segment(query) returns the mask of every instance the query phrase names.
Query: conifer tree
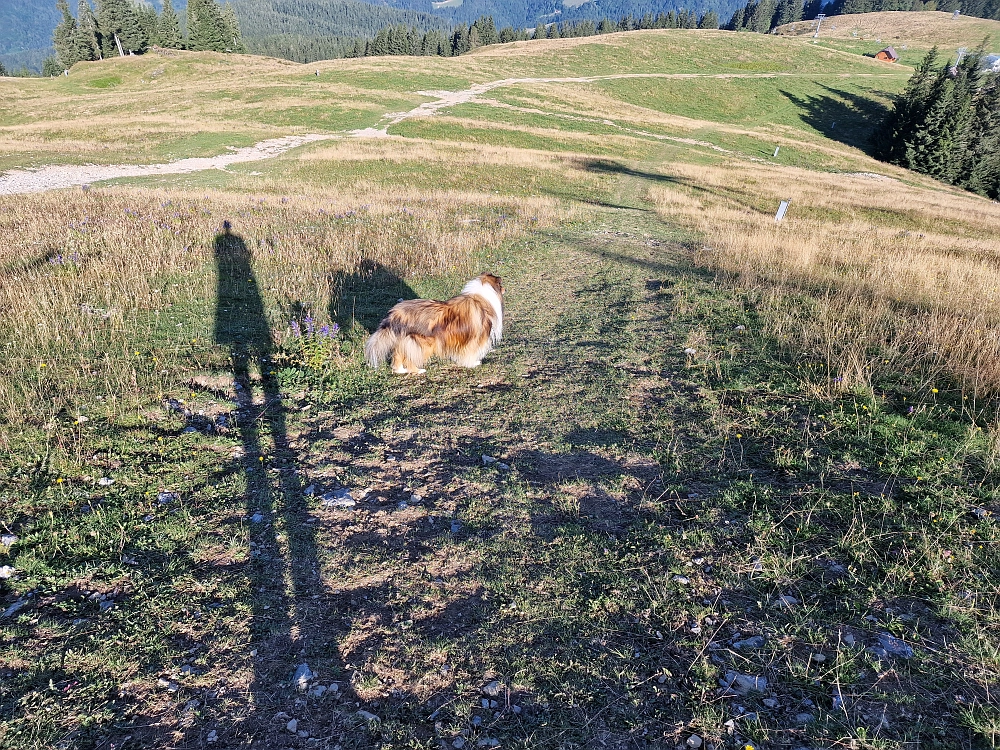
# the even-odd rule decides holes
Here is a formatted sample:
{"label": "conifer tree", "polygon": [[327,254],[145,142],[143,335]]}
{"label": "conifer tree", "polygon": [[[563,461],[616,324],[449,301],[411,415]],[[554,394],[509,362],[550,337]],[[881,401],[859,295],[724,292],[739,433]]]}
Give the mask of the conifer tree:
{"label": "conifer tree", "polygon": [[243,42],[238,19],[230,2],[227,1],[223,9],[222,16],[227,43],[225,50],[237,53],[243,53],[247,51]]}
{"label": "conifer tree", "polygon": [[93,60],[101,59],[101,47],[97,21],[88,0],[79,0],[77,19],[81,49],[85,51],[86,56],[80,59]]}
{"label": "conifer tree", "polygon": [[560,31],[558,23],[553,23],[548,26],[547,31],[546,37],[549,39],[557,39],[561,37]]}
{"label": "conifer tree", "polygon": [[9,75],[8,72],[4,66],[2,62],[0,62],[0,77],[6,77]]}
{"label": "conifer tree", "polygon": [[[617,31],[616,27],[609,19],[605,17],[600,22],[596,31],[600,34],[612,33]],[[538,32],[536,28],[536,39]],[[542,28],[540,24],[538,28]]]}
{"label": "conifer tree", "polygon": [[80,41],[79,32],[76,20],[70,12],[67,0],[58,0],[56,6],[62,15],[62,19],[53,32],[53,44],[59,64],[64,68],[68,69],[80,59],[79,55]]}
{"label": "conifer tree", "polygon": [[221,52],[232,47],[231,31],[224,19],[221,10],[214,0],[189,0],[187,8],[188,48],[198,51],[214,51]]}
{"label": "conifer tree", "polygon": [[150,39],[145,34],[136,8],[130,0],[98,0],[97,22],[103,51],[105,57],[118,55],[118,49],[115,40],[117,38],[126,54],[130,52],[144,52]]}
{"label": "conifer tree", "polygon": [[171,49],[183,49],[183,41],[180,29],[179,18],[173,8],[171,0],[164,0],[162,10],[157,21],[155,40],[160,47]]}
{"label": "conifer tree", "polygon": [[704,29],[719,29],[719,22],[717,14],[713,11],[708,11],[701,19],[697,28]]}
{"label": "conifer tree", "polygon": [[533,39],[542,39],[546,37],[546,28],[543,23],[539,22],[536,27],[534,33]]}

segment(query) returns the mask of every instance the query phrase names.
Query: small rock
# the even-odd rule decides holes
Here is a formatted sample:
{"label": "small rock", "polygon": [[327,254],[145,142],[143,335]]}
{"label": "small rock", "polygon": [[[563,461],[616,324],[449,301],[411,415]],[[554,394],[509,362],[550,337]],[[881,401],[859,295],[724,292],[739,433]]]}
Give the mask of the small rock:
{"label": "small rock", "polygon": [[298,729],[298,724],[297,719],[293,718],[287,722],[286,727],[287,731],[291,733],[297,733]]}
{"label": "small rock", "polygon": [[480,702],[482,708],[487,709],[488,709],[490,703],[489,699],[483,698]]}
{"label": "small rock", "polygon": [[0,620],[11,616],[28,604],[29,600],[26,598],[21,598],[12,604],[0,614]]}
{"label": "small rock", "polygon": [[471,722],[472,726],[477,727],[482,724],[482,717],[476,715],[472,717]]}
{"label": "small rock", "polygon": [[483,686],[482,693],[487,696],[496,697],[500,695],[503,689],[502,685],[496,679]]}
{"label": "small rock", "polygon": [[168,691],[173,693],[178,691],[179,688],[177,684],[164,678],[159,678],[157,681],[157,687]]}
{"label": "small rock", "polygon": [[674,575],[672,578],[673,581],[681,585],[688,585],[690,582],[689,578],[681,575]]}
{"label": "small rock", "polygon": [[460,749],[466,747],[466,740],[461,737],[456,737],[452,744],[453,748]]}
{"label": "small rock", "polygon": [[18,540],[18,536],[11,534],[0,535],[0,546],[8,548],[14,545]]}
{"label": "small rock", "polygon": [[514,705],[510,708],[514,714],[520,714],[522,710],[522,708],[518,705]]}
{"label": "small rock", "polygon": [[855,637],[851,634],[847,632],[842,639],[844,644],[852,648],[856,645],[856,641]]}
{"label": "small rock", "polygon": [[501,744],[498,738],[484,737],[479,739],[476,743],[477,747],[497,747]]}
{"label": "small rock", "polygon": [[291,718],[287,713],[282,711],[274,714],[273,720],[278,722],[285,721]]}
{"label": "small rock", "polygon": [[8,565],[3,565],[5,566],[0,566],[0,580],[13,578],[17,570],[13,567]]}
{"label": "small rock", "polygon": [[252,649],[249,653],[250,658],[251,657],[256,657],[258,653],[258,649]]}
{"label": "small rock", "polygon": [[909,659],[914,656],[914,652],[912,648],[900,639],[893,636],[888,633],[883,632],[878,635],[878,644],[885,652],[894,657]]}
{"label": "small rock", "polygon": [[488,466],[492,465],[496,463],[498,459],[494,457],[488,455],[482,454],[482,461],[484,465]]}
{"label": "small rock", "polygon": [[461,524],[457,521],[453,520],[450,525],[450,531],[454,534],[459,532],[461,528]]}
{"label": "small rock", "polygon": [[209,743],[215,743],[218,739],[218,735],[216,730],[211,730],[206,737],[206,741]]}
{"label": "small rock", "polygon": [[778,700],[773,698],[766,698],[761,701],[764,706],[772,709],[777,707],[779,704]]}
{"label": "small rock", "polygon": [[978,507],[973,509],[973,513],[977,519],[981,519],[985,518],[990,515],[989,511],[983,508]]}
{"label": "small rock", "polygon": [[779,607],[789,608],[789,609],[799,604],[799,601],[794,597],[786,595],[782,595],[776,600],[775,605]]}
{"label": "small rock", "polygon": [[724,679],[720,680],[720,685],[725,688],[737,694],[744,695],[752,691],[763,692],[767,690],[767,679],[762,676],[755,676],[739,673],[734,671],[726,672]]}
{"label": "small rock", "polygon": [[110,486],[114,484],[115,480],[111,478],[107,477],[102,477],[97,480],[97,484],[101,486]]}
{"label": "small rock", "polygon": [[764,647],[766,642],[764,636],[757,635],[749,638],[737,641],[732,644],[734,648],[741,649],[760,649]]}
{"label": "small rock", "polygon": [[494,709],[500,708],[499,707],[499,703],[495,700],[490,700],[489,703],[489,708]]}
{"label": "small rock", "polygon": [[296,734],[300,738],[305,739],[309,737],[309,735],[308,731],[304,730],[298,730]]}
{"label": "small rock", "polygon": [[310,683],[316,676],[310,669],[307,663],[301,663],[297,668],[292,677],[291,682],[299,692],[306,692]]}
{"label": "small rock", "polygon": [[409,508],[409,504],[405,501],[400,501],[397,506],[398,511],[399,510],[405,510]]}
{"label": "small rock", "polygon": [[812,661],[821,664],[826,661],[826,656],[821,653],[813,653],[812,656]]}
{"label": "small rock", "polygon": [[326,686],[319,684],[312,687],[309,691],[309,695],[317,698],[322,696],[327,690]]}
{"label": "small rock", "polygon": [[423,498],[420,494],[412,493],[409,499],[409,503],[414,505],[418,505],[423,502]]}
{"label": "small rock", "polygon": [[699,635],[702,633],[702,628],[697,625],[690,627],[690,631],[692,634]]}
{"label": "small rock", "polygon": [[799,713],[795,715],[795,720],[797,724],[808,724],[814,721],[814,716],[810,713]]}
{"label": "small rock", "polygon": [[844,701],[843,696],[839,688],[835,687],[833,689],[831,707],[835,711],[844,709]]}
{"label": "small rock", "polygon": [[686,745],[691,748],[696,749],[702,747],[703,741],[701,737],[697,735],[690,735],[686,741]]}
{"label": "small rock", "polygon": [[179,497],[177,493],[164,491],[158,493],[157,498],[158,503],[162,505],[177,501]]}
{"label": "small rock", "polygon": [[339,692],[339,684],[337,683],[330,683],[327,689],[330,693],[335,693]]}
{"label": "small rock", "polygon": [[326,493],[321,496],[321,506],[327,508],[352,508],[356,507],[357,503],[352,496],[349,490],[345,489],[339,489]]}
{"label": "small rock", "polygon": [[256,513],[251,516],[250,521],[255,524],[261,524],[264,520],[264,516],[260,513]]}
{"label": "small rock", "polygon": [[363,720],[370,723],[373,722],[381,722],[380,717],[374,714],[364,710],[358,710],[356,713],[357,716]]}
{"label": "small rock", "polygon": [[315,484],[311,484],[302,492],[306,496],[311,496],[315,494],[316,488]]}

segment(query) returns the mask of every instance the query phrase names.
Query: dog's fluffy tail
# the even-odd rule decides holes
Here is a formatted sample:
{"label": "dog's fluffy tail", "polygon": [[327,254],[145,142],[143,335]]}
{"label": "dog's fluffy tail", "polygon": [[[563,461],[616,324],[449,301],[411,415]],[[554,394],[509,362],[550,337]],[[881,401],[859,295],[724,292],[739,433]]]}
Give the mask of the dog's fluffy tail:
{"label": "dog's fluffy tail", "polygon": [[387,327],[380,327],[366,341],[364,349],[366,362],[372,368],[378,368],[392,353],[397,341],[397,334]]}

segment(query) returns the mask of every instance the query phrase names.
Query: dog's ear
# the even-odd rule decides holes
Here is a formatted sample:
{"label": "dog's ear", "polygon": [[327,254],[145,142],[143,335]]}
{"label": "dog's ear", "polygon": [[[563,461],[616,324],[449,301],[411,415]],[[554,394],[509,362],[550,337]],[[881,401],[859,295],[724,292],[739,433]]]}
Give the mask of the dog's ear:
{"label": "dog's ear", "polygon": [[488,284],[502,297],[504,293],[501,278],[492,274],[484,273],[481,277],[483,282]]}

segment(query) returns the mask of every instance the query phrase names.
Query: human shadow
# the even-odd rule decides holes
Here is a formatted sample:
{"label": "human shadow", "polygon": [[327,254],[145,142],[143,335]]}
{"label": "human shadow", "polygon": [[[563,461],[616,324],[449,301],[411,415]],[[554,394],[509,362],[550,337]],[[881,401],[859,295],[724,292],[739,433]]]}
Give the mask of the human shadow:
{"label": "human shadow", "polygon": [[251,649],[255,649],[254,678],[250,688],[255,708],[264,718],[279,696],[275,684],[287,680],[300,662],[307,662],[313,649],[309,641],[311,630],[303,625],[315,607],[314,599],[321,591],[315,530],[308,522],[308,509],[297,469],[298,457],[290,442],[286,421],[286,410],[271,363],[275,346],[248,246],[227,221],[213,243],[218,278],[214,334],[215,342],[228,347],[237,405],[235,428],[242,446],[242,462],[246,480],[245,506],[251,532],[250,579],[252,602]]}
{"label": "human shadow", "polygon": [[801,120],[828,138],[858,148],[871,156],[871,134],[888,113],[888,109],[878,102],[855,93],[820,85],[827,94],[815,96],[806,95],[800,96],[784,90],[778,90],[782,95],[799,108]]}
{"label": "human shadow", "polygon": [[419,296],[399,274],[381,263],[365,258],[360,261],[354,269],[337,271],[330,275],[331,298],[329,305],[329,317],[348,331],[359,325],[364,332],[371,332],[376,328],[391,307],[401,300],[413,299]]}

